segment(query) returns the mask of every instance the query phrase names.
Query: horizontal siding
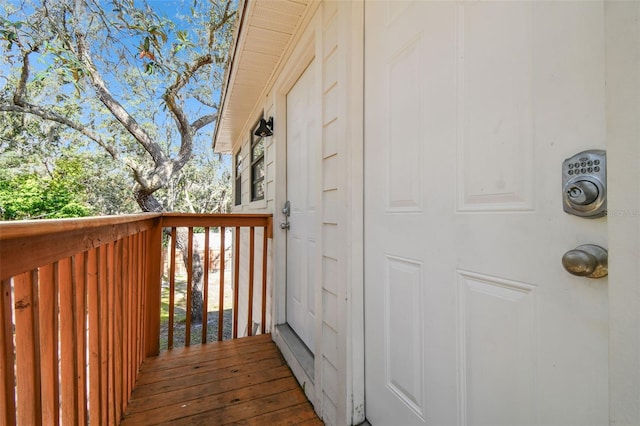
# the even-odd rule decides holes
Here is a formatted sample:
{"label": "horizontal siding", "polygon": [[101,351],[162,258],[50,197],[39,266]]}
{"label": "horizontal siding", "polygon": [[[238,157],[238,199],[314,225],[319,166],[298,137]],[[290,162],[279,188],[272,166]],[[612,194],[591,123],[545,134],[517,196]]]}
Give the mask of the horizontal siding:
{"label": "horizontal siding", "polygon": [[334,258],[323,256],[323,275],[324,279],[322,288],[334,294],[337,294],[338,276],[338,261]]}
{"label": "horizontal siding", "polygon": [[344,242],[340,239],[340,236],[338,230],[339,225],[331,224],[324,224],[323,227],[322,240],[323,238],[323,256],[338,259],[339,253],[338,247]]}
{"label": "horizontal siding", "polygon": [[330,426],[337,425],[337,407],[323,390],[322,396],[323,394],[322,401],[322,419],[326,426]]}
{"label": "horizontal siding", "polygon": [[323,346],[323,355],[333,366],[338,365],[338,333],[333,329],[327,325],[323,324],[322,334]]}
{"label": "horizontal siding", "polygon": [[323,147],[322,151],[323,155],[323,159],[333,156],[337,154],[338,142],[338,125],[337,120],[332,120],[323,125]]}
{"label": "horizontal siding", "polygon": [[322,295],[323,312],[322,313],[324,324],[332,329],[337,332],[338,330],[338,299],[337,295],[326,290],[323,290]]}

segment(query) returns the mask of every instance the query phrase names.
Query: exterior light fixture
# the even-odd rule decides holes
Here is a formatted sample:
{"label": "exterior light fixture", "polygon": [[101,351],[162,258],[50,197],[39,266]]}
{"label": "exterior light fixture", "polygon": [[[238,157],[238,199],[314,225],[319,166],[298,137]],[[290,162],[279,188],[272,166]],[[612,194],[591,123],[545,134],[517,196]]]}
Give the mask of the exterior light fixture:
{"label": "exterior light fixture", "polygon": [[255,136],[264,137],[272,136],[273,134],[273,117],[270,117],[268,121],[266,121],[263,117],[260,121],[260,123],[258,127],[254,133]]}

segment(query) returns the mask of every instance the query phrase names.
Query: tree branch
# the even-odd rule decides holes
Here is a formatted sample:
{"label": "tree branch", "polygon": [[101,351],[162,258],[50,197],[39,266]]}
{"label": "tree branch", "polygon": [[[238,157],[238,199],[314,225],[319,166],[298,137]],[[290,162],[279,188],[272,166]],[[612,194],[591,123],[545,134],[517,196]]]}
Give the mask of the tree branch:
{"label": "tree branch", "polygon": [[168,88],[163,97],[168,108],[174,117],[181,136],[181,146],[178,155],[174,161],[176,171],[180,170],[190,158],[192,153],[193,139],[193,135],[199,128],[195,128],[190,125],[187,117],[180,105],[176,102],[177,94],[189,81],[198,70],[207,65],[213,63],[212,55],[208,54],[197,58],[193,63],[192,62],[182,74],[177,77],[175,82]]}
{"label": "tree branch", "polygon": [[232,2],[228,1],[226,4],[224,13],[220,21],[210,26],[209,30],[209,34],[208,47],[212,48],[215,41],[214,34],[228,22],[236,15],[236,11],[229,13],[229,10]]}
{"label": "tree branch", "polygon": [[191,96],[196,100],[202,104],[213,109],[218,110],[218,106],[215,102],[209,101],[205,99],[198,93],[192,93]]}
{"label": "tree branch", "polygon": [[218,114],[210,114],[199,118],[196,120],[191,124],[191,128],[195,131],[199,130],[207,125],[212,123],[216,121],[217,120]]}
{"label": "tree branch", "polygon": [[79,58],[87,69],[90,79],[99,99],[132,136],[136,139],[151,156],[155,164],[160,164],[166,162],[167,158],[158,144],[153,141],[149,135],[125,109],[111,94],[101,76],[94,65],[82,35],[78,33],[78,50]]}
{"label": "tree branch", "polygon": [[59,123],[75,130],[84,136],[92,140],[106,151],[115,160],[121,162],[131,169],[136,173],[140,167],[134,161],[129,158],[125,158],[121,157],[118,151],[111,145],[105,141],[96,133],[81,124],[59,114],[28,103],[19,98],[19,103],[14,105],[0,105],[0,112],[9,112],[34,115],[43,119]]}
{"label": "tree branch", "polygon": [[22,64],[20,78],[15,92],[13,98],[13,100],[16,105],[20,105],[26,93],[26,86],[29,74],[30,73],[29,68],[30,62],[29,57],[32,52],[31,49],[23,54]]}
{"label": "tree branch", "polygon": [[195,59],[192,64],[188,65],[186,70],[176,78],[176,80],[167,90],[165,96],[168,94],[172,94],[174,95],[184,87],[189,81],[194,74],[200,69],[205,66],[213,63],[213,58],[211,54],[206,54]]}

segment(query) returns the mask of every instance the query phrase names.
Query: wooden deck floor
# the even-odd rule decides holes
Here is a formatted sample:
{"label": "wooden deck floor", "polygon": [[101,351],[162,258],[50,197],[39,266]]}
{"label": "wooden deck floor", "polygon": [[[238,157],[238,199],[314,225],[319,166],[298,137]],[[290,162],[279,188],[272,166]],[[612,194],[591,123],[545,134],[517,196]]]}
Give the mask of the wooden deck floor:
{"label": "wooden deck floor", "polygon": [[156,425],[160,424],[181,425],[322,425],[275,345],[271,340],[271,336],[267,334],[258,336],[194,346],[166,351],[159,356],[145,360],[121,425]]}

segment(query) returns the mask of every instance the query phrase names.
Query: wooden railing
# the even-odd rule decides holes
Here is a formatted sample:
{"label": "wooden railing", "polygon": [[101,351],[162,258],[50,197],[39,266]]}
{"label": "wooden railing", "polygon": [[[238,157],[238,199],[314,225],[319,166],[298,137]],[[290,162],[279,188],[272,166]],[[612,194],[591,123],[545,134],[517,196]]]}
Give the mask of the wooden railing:
{"label": "wooden railing", "polygon": [[[0,424],[39,425],[118,424],[131,394],[139,368],[146,357],[157,355],[160,349],[163,228],[167,227],[174,236],[178,227],[187,227],[191,237],[194,227],[230,227],[234,229],[234,295],[239,294],[241,272],[248,274],[248,325],[252,324],[255,231],[262,228],[262,299],[259,303],[264,333],[267,266],[267,239],[271,234],[271,218],[267,215],[216,215],[142,214],[128,216],[0,223],[0,278],[2,286],[0,307]],[[243,228],[248,233],[249,261],[243,265],[240,255]],[[238,296],[234,296],[234,338],[238,332]],[[188,243],[187,272],[192,273],[193,243]],[[205,302],[202,341],[206,342],[207,307]],[[221,295],[225,280],[223,255],[220,271]],[[176,304],[170,303],[169,310],[174,312]],[[169,280],[175,285],[175,276]],[[219,328],[222,309],[220,304]],[[175,266],[175,253],[171,262]]]}
{"label": "wooden railing", "polygon": [[[202,289],[201,330],[196,342],[206,343],[209,335],[208,325],[209,303],[209,291],[212,285],[217,289],[217,330],[215,330],[215,340],[223,340],[223,329],[231,329],[232,338],[253,334],[254,311],[259,308],[260,318],[260,332],[265,334],[267,319],[267,260],[268,240],[272,235],[271,215],[200,215],[169,213],[163,215],[163,225],[166,233],[170,235],[170,246],[168,252],[168,319],[167,348],[173,348],[175,343],[176,317],[175,313],[176,299],[176,272],[180,252],[186,253],[184,261],[186,268],[185,290],[186,294],[183,344],[188,347],[192,342],[192,287],[194,267],[198,266],[202,268]],[[217,283],[208,282],[212,275],[210,258],[211,234],[218,238],[216,246],[221,248],[217,272],[212,276],[217,279]],[[233,290],[232,311],[232,324],[225,324],[224,312],[225,300],[225,287]],[[194,229],[196,228],[204,228],[204,244],[201,255],[194,251]],[[232,229],[233,269],[228,272],[225,252],[228,244],[226,232]],[[177,243],[180,239],[177,232],[181,229],[186,236],[186,247],[179,251]],[[246,327],[239,327],[239,317],[243,313]],[[233,286],[225,285],[226,279],[233,277]],[[255,284],[259,285],[259,298],[255,299]],[[240,292],[245,296],[245,304],[240,303]],[[261,234],[259,244],[256,244],[256,232]],[[242,246],[248,250],[245,256],[241,256]],[[218,232],[213,234],[209,231],[214,227]],[[203,256],[194,263],[193,259],[198,256]],[[245,279],[241,281],[241,272],[245,274]]]}

